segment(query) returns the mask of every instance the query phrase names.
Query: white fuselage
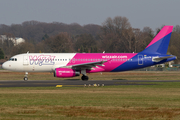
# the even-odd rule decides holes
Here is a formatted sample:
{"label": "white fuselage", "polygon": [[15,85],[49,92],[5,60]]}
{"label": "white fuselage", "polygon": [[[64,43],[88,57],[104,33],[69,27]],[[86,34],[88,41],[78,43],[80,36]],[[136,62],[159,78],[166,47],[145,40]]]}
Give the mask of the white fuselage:
{"label": "white fuselage", "polygon": [[3,64],[3,68],[8,70],[22,72],[53,72],[55,69],[56,68],[64,66],[66,66],[69,61],[74,57],[75,53],[31,53],[27,54],[21,54],[13,56],[11,59]]}

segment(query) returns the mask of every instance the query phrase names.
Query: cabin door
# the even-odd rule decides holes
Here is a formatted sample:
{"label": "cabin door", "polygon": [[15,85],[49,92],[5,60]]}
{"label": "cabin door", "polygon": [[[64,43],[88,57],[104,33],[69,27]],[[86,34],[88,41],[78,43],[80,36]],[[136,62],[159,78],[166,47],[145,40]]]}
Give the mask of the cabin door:
{"label": "cabin door", "polygon": [[143,65],[143,55],[138,55],[138,65]]}
{"label": "cabin door", "polygon": [[24,55],[23,58],[23,65],[28,65],[28,55]]}

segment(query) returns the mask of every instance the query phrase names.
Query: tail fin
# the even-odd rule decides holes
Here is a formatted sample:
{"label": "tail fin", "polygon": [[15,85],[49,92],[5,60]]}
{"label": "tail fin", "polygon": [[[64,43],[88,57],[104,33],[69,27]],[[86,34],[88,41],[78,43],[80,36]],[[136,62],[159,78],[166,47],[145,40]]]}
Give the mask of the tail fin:
{"label": "tail fin", "polygon": [[173,31],[173,26],[164,26],[161,30],[154,38],[146,48],[140,53],[151,53],[155,54],[153,53],[158,54],[166,54],[168,49],[169,43],[171,37],[172,29]]}

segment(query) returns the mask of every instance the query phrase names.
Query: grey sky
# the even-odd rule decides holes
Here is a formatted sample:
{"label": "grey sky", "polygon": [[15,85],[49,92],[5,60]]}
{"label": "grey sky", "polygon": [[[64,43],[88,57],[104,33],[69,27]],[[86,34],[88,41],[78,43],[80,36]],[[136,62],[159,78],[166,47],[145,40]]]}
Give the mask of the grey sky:
{"label": "grey sky", "polygon": [[123,16],[128,18],[130,23],[133,28],[139,28],[141,29],[146,26],[150,27],[154,30],[159,27],[163,25],[180,25],[180,14],[179,16],[180,8],[180,0],[0,0],[0,24],[4,24],[8,25],[15,24],[20,24],[25,21],[36,20],[42,22],[61,22],[69,24],[72,23],[79,23],[80,25],[91,24],[96,24],[101,25],[109,17],[113,18],[116,16]]}

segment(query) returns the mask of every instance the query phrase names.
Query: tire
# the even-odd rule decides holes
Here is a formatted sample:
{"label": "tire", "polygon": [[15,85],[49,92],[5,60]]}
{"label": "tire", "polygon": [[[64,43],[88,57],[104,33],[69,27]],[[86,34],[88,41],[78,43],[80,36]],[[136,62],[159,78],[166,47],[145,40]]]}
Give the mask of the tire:
{"label": "tire", "polygon": [[28,81],[28,77],[24,77],[24,81]]}
{"label": "tire", "polygon": [[89,78],[87,78],[89,77],[84,75],[80,78],[84,81],[88,81]]}

